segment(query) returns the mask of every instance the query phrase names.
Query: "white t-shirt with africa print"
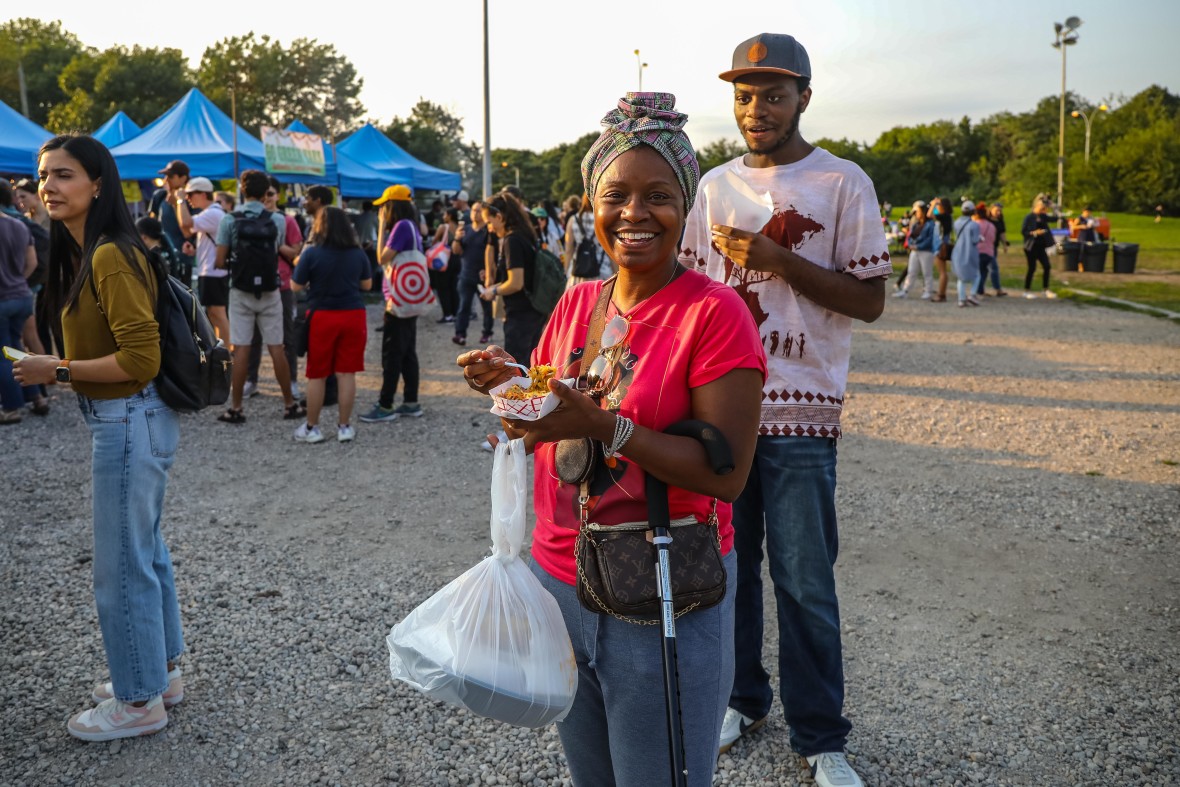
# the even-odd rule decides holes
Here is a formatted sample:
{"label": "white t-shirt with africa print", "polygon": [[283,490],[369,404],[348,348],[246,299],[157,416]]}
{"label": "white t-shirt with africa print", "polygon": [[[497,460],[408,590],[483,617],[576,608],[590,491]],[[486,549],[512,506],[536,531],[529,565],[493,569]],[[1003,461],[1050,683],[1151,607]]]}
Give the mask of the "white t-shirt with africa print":
{"label": "white t-shirt with africa print", "polygon": [[[729,284],[742,296],[753,315],[767,355],[769,372],[763,391],[759,434],[774,435],[838,437],[851,348],[852,318],[826,309],[800,294],[775,274],[747,271],[721,254],[711,240],[710,226],[720,224],[763,233],[817,266],[866,279],[889,276],[891,266],[873,183],[858,166],[817,147],[801,161],[777,167],[753,168],[744,165],[742,156],[704,175],[695,204],[688,217],[680,257],[681,264],[705,272],[710,278]],[[724,184],[740,180],[740,194]]]}

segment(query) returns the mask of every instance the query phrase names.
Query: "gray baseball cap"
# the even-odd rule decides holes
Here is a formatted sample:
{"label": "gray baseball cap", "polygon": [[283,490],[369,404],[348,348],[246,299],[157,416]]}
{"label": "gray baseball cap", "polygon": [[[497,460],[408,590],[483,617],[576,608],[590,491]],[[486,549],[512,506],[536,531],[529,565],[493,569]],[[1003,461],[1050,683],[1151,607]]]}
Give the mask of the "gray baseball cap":
{"label": "gray baseball cap", "polygon": [[741,43],[734,51],[732,61],[732,69],[719,74],[719,78],[730,83],[747,74],[763,72],[783,74],[796,77],[811,78],[809,57],[804,47],[793,36],[781,34],[762,33]]}

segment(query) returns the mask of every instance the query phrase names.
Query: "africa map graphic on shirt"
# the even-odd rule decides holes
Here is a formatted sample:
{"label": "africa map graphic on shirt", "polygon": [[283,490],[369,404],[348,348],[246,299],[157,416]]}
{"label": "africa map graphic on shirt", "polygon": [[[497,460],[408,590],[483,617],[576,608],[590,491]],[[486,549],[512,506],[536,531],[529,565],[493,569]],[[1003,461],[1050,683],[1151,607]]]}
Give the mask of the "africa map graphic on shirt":
{"label": "africa map graphic on shirt", "polygon": [[[715,243],[711,243],[713,250],[724,257],[726,280],[744,300],[755,320],[768,355],[779,355],[790,357],[793,350],[800,358],[805,353],[806,335],[793,336],[789,331],[782,335],[777,329],[763,335],[763,325],[770,316],[761,306],[759,295],[753,286],[775,278],[774,274],[744,269],[725,256]],[[824,231],[825,227],[812,218],[797,211],[793,205],[784,210],[776,210],[760,232],[785,248],[795,251],[811,237]]]}

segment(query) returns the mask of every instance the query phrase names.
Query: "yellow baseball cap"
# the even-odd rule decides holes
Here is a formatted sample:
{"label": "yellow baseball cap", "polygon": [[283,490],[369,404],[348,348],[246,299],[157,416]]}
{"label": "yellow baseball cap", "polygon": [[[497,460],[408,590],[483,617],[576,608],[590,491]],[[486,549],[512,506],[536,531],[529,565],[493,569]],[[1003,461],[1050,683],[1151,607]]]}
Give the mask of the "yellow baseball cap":
{"label": "yellow baseball cap", "polygon": [[373,205],[380,205],[389,201],[411,201],[412,195],[410,188],[404,185],[398,184],[386,188],[381,197],[373,202]]}

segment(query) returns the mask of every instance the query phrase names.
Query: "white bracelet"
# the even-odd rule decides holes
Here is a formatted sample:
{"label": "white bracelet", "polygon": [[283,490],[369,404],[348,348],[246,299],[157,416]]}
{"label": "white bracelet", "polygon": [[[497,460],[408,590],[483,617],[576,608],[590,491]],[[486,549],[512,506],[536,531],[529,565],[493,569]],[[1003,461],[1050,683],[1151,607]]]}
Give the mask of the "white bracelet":
{"label": "white bracelet", "polygon": [[615,430],[612,442],[605,450],[608,457],[613,456],[618,454],[633,435],[635,426],[633,421],[625,417],[616,415],[616,419]]}

